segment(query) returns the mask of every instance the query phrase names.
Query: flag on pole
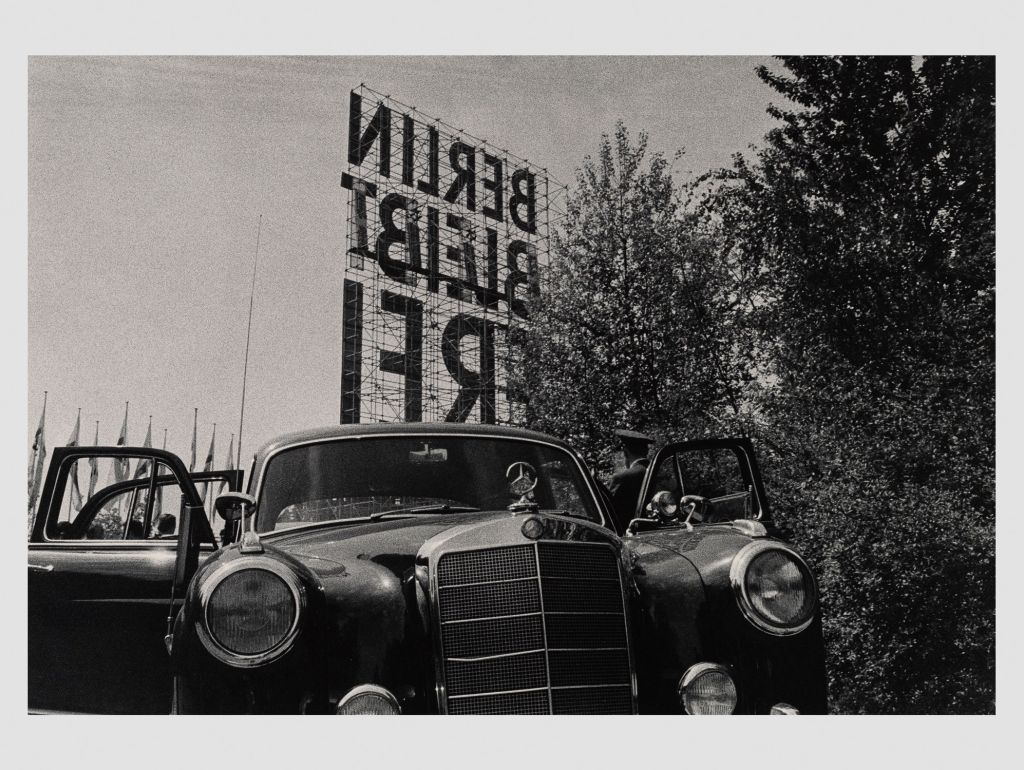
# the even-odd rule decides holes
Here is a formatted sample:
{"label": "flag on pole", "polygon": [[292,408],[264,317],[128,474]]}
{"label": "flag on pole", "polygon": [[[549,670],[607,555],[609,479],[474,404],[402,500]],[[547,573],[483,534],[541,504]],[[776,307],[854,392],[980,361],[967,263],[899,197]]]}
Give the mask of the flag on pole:
{"label": "flag on pole", "polygon": [[[227,461],[224,468],[229,471],[234,470],[234,452],[233,443],[234,435],[232,432],[227,453]],[[220,486],[218,490],[218,494],[222,493],[227,483],[226,479],[225,481],[221,481]]]}
{"label": "flag on pole", "polygon": [[[90,474],[87,498],[92,498],[98,479],[98,459],[95,455],[89,458]],[[94,441],[94,446],[98,446],[98,428],[99,422],[97,419],[96,423]]]}
{"label": "flag on pole", "polygon": [[[216,423],[214,423],[210,446],[204,463],[203,470],[205,472],[214,470],[214,457],[215,447]],[[204,487],[202,494],[205,503],[206,503],[207,493],[213,491],[213,484],[206,483]]]}
{"label": "flag on pole", "polygon": [[[154,500],[153,521],[158,521],[162,513],[162,495],[164,487],[159,485],[156,489],[156,495]],[[164,427],[164,436],[162,449],[166,450],[167,438],[167,429]]]}
{"label": "flag on pole", "polygon": [[[70,473],[71,479],[69,516],[71,506],[76,512],[80,511],[83,503],[79,485],[78,472],[78,462],[76,461],[72,466]],[[81,410],[79,407],[74,428],[66,446],[73,447],[79,446],[80,422],[80,414]]]}
{"label": "flag on pole", "polygon": [[[115,457],[113,460],[110,473],[108,475],[108,485],[124,481],[129,479],[128,458],[123,458]],[[115,446],[122,446],[126,445],[127,424],[128,414],[128,401],[126,405],[125,413],[120,433]]]}
{"label": "flag on pole", "polygon": [[203,471],[210,471],[214,470],[213,466],[214,462],[215,440],[216,428],[216,422],[213,425],[213,431],[211,439],[211,443],[204,464]]}
{"label": "flag on pole", "polygon": [[[149,490],[145,489],[134,492],[135,504],[135,509],[132,514],[133,520],[141,520],[144,518],[148,501]],[[149,474],[150,470],[151,462],[148,458],[139,458],[133,479],[139,479],[144,477]],[[146,435],[142,446],[149,449],[152,445],[152,438],[151,434],[152,424],[152,417],[150,414],[149,423]]]}
{"label": "flag on pole", "polygon": [[196,461],[197,445],[197,415],[198,409],[194,407],[194,422],[191,446],[191,454],[189,466],[189,472],[194,471]]}
{"label": "flag on pole", "polygon": [[34,509],[36,500],[40,492],[40,487],[42,479],[42,473],[46,455],[45,440],[45,422],[47,391],[44,391],[44,404],[39,424],[35,433],[32,448],[32,453],[28,469],[28,492],[29,502],[28,507],[30,516]]}
{"label": "flag on pole", "polygon": [[[135,474],[133,478],[137,479],[145,476],[149,472],[150,460],[146,458],[141,458],[138,463]],[[143,443],[143,447],[148,448],[152,447],[152,417],[150,414],[149,423],[146,435]]]}

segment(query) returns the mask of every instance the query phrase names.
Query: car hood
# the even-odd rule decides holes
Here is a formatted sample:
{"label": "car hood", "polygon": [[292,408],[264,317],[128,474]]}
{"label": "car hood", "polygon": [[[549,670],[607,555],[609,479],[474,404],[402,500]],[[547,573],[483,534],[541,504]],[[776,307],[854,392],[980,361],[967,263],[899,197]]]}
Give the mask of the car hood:
{"label": "car hood", "polygon": [[509,517],[510,512],[498,511],[463,513],[420,514],[404,519],[394,519],[369,522],[332,523],[264,534],[260,537],[266,544],[288,554],[322,577],[333,577],[352,569],[354,562],[372,562],[401,578],[414,563],[417,552],[426,541],[452,528],[470,526]]}

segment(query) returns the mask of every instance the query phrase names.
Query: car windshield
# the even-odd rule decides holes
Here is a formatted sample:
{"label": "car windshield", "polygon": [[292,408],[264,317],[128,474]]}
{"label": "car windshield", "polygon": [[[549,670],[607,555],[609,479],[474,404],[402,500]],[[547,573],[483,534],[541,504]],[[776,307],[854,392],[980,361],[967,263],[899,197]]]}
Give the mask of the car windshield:
{"label": "car windshield", "polygon": [[298,446],[272,456],[265,470],[258,503],[258,530],[264,532],[310,523],[357,518],[394,513],[414,514],[425,512],[457,513],[469,510],[502,510],[520,499],[522,491],[512,492],[511,485],[519,475],[519,467],[508,473],[512,465],[525,462],[536,471],[537,485],[529,494],[539,508],[600,521],[600,515],[588,483],[575,459],[563,449],[531,441],[498,437],[416,436],[402,437],[375,437],[344,439]]}

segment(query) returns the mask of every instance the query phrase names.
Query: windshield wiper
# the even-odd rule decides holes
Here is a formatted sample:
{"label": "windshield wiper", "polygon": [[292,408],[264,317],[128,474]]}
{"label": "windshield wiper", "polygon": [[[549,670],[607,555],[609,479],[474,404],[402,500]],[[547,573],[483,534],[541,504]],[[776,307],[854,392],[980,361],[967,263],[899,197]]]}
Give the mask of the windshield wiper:
{"label": "windshield wiper", "polygon": [[401,508],[377,513],[369,516],[370,521],[376,521],[387,516],[399,516],[411,514],[430,513],[452,513],[475,512],[482,509],[473,506],[442,504],[435,504],[406,508]]}
{"label": "windshield wiper", "polygon": [[561,510],[553,509],[547,512],[573,518],[577,518],[588,521],[593,521],[593,519],[584,513],[573,512],[568,510]]}
{"label": "windshield wiper", "polygon": [[448,512],[474,512],[482,510],[476,507],[463,505],[437,504],[404,509],[406,512],[417,513]]}

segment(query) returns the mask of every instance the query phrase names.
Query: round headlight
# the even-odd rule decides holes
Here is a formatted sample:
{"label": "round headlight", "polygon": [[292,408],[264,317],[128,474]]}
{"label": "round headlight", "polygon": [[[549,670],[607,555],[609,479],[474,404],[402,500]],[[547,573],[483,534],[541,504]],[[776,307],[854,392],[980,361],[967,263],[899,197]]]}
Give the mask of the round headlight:
{"label": "round headlight", "polygon": [[725,715],[732,714],[737,704],[737,692],[735,684],[727,668],[718,664],[706,663],[699,663],[690,667],[680,680],[678,693],[685,713],[693,715]]}
{"label": "round headlight", "polygon": [[386,689],[375,685],[362,685],[352,689],[342,698],[337,707],[337,715],[396,715],[401,713],[400,705],[394,695]]}
{"label": "round headlight", "polygon": [[734,559],[730,571],[730,578],[740,607],[744,614],[754,625],[767,632],[777,635],[792,635],[810,626],[817,604],[817,594],[813,578],[807,565],[796,553],[773,542],[759,541],[745,546]]}
{"label": "round headlight", "polygon": [[200,637],[209,651],[223,661],[236,666],[248,667],[262,665],[286,652],[297,634],[299,617],[303,603],[304,593],[293,572],[278,561],[264,557],[238,559],[213,572],[200,588],[200,599],[203,609],[203,622],[199,625]]}
{"label": "round headlight", "polygon": [[676,518],[679,509],[678,504],[673,494],[668,491],[659,491],[653,497],[650,504],[652,511],[661,519],[670,521]]}

